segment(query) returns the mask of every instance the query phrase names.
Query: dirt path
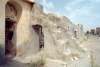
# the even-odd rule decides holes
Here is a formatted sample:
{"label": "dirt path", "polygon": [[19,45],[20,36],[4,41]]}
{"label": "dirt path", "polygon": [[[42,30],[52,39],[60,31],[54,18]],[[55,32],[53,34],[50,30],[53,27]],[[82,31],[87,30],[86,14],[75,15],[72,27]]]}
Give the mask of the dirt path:
{"label": "dirt path", "polygon": [[[99,38],[97,37],[96,37],[91,36],[90,38],[89,36],[89,39],[81,44],[85,46],[84,47],[88,48],[87,49],[87,52],[90,51],[88,52],[92,51],[93,53],[94,63],[98,65],[98,67],[100,67],[100,36]],[[15,58],[15,60],[8,61],[4,66],[0,66],[3,67],[30,67],[29,64],[23,63],[23,61],[26,62],[27,60],[20,58]],[[89,62],[89,57],[86,57],[89,55],[87,54],[84,58],[77,61],[75,61],[72,63],[71,63],[69,67],[90,67],[89,65],[90,61]],[[83,53],[82,55],[84,55]],[[76,65],[77,66],[75,66],[75,65]]]}
{"label": "dirt path", "polygon": [[100,37],[94,36],[93,36],[89,37],[89,39],[84,43],[85,47],[87,47],[88,50],[93,52],[93,55],[95,64],[99,65],[97,66],[100,67]]}
{"label": "dirt path", "polygon": [[16,57],[11,60],[7,60],[5,64],[6,65],[0,66],[3,67],[30,67],[29,64],[30,63],[24,63],[27,61],[25,60],[24,59],[19,57]]}

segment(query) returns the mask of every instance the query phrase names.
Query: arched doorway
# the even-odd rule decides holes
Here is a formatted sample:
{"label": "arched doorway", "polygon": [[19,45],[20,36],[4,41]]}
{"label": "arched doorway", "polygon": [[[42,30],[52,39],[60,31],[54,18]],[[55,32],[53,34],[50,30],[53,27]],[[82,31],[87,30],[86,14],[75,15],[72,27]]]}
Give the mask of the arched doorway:
{"label": "arched doorway", "polygon": [[6,7],[5,11],[6,9],[5,13],[6,11],[5,15],[6,13],[5,22],[5,52],[6,58],[14,58],[12,57],[16,56],[16,44],[13,42],[16,42],[12,40],[15,40],[15,36],[14,38],[15,32],[15,26],[16,22],[17,18],[16,20],[17,14],[17,10],[16,9],[12,4],[8,3],[7,2]]}

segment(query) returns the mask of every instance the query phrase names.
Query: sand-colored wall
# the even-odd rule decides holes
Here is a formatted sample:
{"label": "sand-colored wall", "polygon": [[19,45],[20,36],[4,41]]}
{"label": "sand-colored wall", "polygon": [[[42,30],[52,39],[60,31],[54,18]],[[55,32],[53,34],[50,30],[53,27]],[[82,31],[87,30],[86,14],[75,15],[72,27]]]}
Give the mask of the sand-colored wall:
{"label": "sand-colored wall", "polygon": [[[44,51],[46,56],[50,58],[64,60],[66,59],[65,55],[66,55],[67,51],[66,51],[68,47],[74,46],[73,49],[76,49],[77,43],[76,45],[75,41],[71,38],[74,37],[74,32],[73,28],[75,27],[73,23],[66,17],[65,16],[59,17],[53,14],[45,14],[43,11],[43,7],[39,4],[36,3],[33,5],[28,2],[21,0],[13,0],[15,1],[9,0],[3,0],[0,2],[0,6],[2,9],[0,12],[3,15],[1,16],[0,14],[0,35],[3,35],[1,36],[0,37],[0,44],[3,46],[5,46],[5,6],[7,2],[11,3],[16,8],[18,12],[16,25],[15,26],[14,35],[12,41],[16,46],[17,54],[17,56],[28,56],[32,54],[36,54],[40,52],[39,49],[39,37],[35,31],[32,27],[32,25],[36,25],[37,24],[42,26],[43,27],[42,31],[44,35]],[[5,47],[3,47],[3,50],[5,50]],[[4,51],[3,54],[4,56]],[[78,31],[80,31],[79,29]],[[66,53],[64,53],[65,51]]]}
{"label": "sand-colored wall", "polygon": [[[30,37],[30,31],[29,26],[30,18],[31,4],[26,2],[22,0],[2,0],[0,3],[0,8],[3,8],[1,9],[0,10],[0,15],[1,13],[0,18],[0,48],[3,48],[1,49],[3,50],[0,49],[1,51],[0,52],[2,51],[2,53],[3,54],[0,53],[0,58],[1,56],[2,54],[3,55],[4,57],[5,51],[5,6],[7,2],[8,2],[14,6],[16,8],[17,12],[17,20],[14,26],[15,26],[14,29],[14,35],[12,41],[15,46],[16,46],[16,50],[18,50],[16,52],[18,56],[21,55],[25,54],[23,53],[24,51],[24,49],[23,49],[25,45],[30,45],[28,44],[24,44],[28,41],[29,43]],[[0,60],[1,62],[1,59]]]}
{"label": "sand-colored wall", "polygon": [[82,33],[81,28],[81,26],[78,26],[72,23],[67,17],[63,16],[60,17],[54,14],[45,14],[43,11],[43,7],[39,4],[35,3],[33,8],[32,9],[31,16],[31,20],[30,24],[32,25],[39,24],[43,26],[44,40],[44,50],[45,56],[53,59],[66,60],[68,60],[68,57],[72,57],[67,55],[68,51],[68,49],[70,50],[70,54],[71,54],[75,51],[81,51],[81,48],[79,48],[78,43],[75,42],[74,37],[75,39],[74,33],[75,29],[74,29],[76,26],[76,31],[78,32],[77,35],[80,40],[80,37],[84,38],[83,35],[85,35],[80,33]]}

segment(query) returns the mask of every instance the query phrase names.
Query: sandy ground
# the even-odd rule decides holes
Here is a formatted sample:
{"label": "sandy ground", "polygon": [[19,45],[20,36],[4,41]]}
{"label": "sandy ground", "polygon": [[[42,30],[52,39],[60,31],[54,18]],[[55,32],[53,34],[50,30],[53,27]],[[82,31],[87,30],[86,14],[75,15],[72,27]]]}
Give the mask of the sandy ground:
{"label": "sandy ground", "polygon": [[24,59],[19,58],[21,59],[17,58],[17,59],[9,60],[4,64],[6,65],[0,66],[1,67],[30,67],[28,63],[24,63],[20,61]]}
{"label": "sandy ground", "polygon": [[[93,61],[92,65],[93,64],[95,65],[93,67],[100,67],[100,37],[96,36],[91,36],[93,35],[87,37],[89,38],[85,41],[84,41],[81,43],[79,44],[83,46],[85,50],[85,54],[80,54],[84,57],[83,58],[73,62],[72,61],[69,67],[91,67],[91,61]],[[91,52],[92,54],[92,60],[91,57]],[[98,66],[96,66],[96,65],[97,65]]]}
{"label": "sandy ground", "polygon": [[[86,47],[87,49],[86,51],[87,53],[91,51],[93,52],[94,63],[98,65],[98,67],[100,67],[100,37],[97,37],[97,36],[90,36],[88,37],[87,41],[82,42],[82,45],[84,45],[84,47]],[[0,66],[0,67],[30,67],[29,64],[25,63],[24,62],[26,62],[27,60],[23,59],[23,58],[14,58],[13,60],[6,62],[6,64],[2,66]],[[88,57],[88,54],[86,54],[86,56],[84,57],[84,59],[80,59],[81,60],[73,61],[70,65],[70,66],[67,67],[92,67],[90,66],[90,58]],[[56,67],[59,67],[60,66],[60,67],[66,67],[65,65],[61,65],[62,63],[60,64],[58,63],[58,61],[57,62],[54,60],[55,63],[52,63],[53,62],[53,60],[49,60],[49,63],[48,63],[49,67],[51,67],[51,63],[53,66],[52,67],[55,67],[56,66]],[[23,62],[23,61],[25,61]],[[54,65],[56,65],[54,66]],[[83,54],[84,55],[84,54]],[[90,54],[89,54],[90,55]],[[58,63],[58,64],[57,63]],[[58,65],[58,66],[57,65]],[[61,65],[61,66],[60,65]]]}
{"label": "sandy ground", "polygon": [[100,67],[100,37],[94,36],[89,36],[88,40],[87,41],[83,43],[88,50],[88,51],[92,51],[93,53],[93,55],[94,63],[98,65],[98,67]]}

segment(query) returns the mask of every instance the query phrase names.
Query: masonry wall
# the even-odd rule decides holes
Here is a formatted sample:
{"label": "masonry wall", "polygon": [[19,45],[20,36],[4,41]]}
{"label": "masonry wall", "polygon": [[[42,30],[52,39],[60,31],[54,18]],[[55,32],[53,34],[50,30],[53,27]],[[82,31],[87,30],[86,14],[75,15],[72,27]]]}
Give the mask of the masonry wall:
{"label": "masonry wall", "polygon": [[[65,60],[67,56],[66,57],[67,53],[67,48],[72,47],[73,46],[72,50],[73,49],[78,50],[77,48],[78,48],[77,44],[75,42],[72,38],[72,35],[74,38],[74,29],[73,31],[74,26],[72,22],[66,17],[65,16],[59,17],[57,15],[51,14],[45,14],[43,11],[43,7],[39,4],[35,3],[34,5],[29,3],[30,2],[26,2],[22,0],[14,0],[12,3],[12,0],[2,0],[0,3],[0,8],[2,8],[2,10],[0,10],[0,12],[2,15],[2,16],[0,15],[0,45],[2,49],[2,54],[0,52],[0,55],[1,59],[3,55],[4,58],[5,50],[4,52],[5,48],[5,6],[8,1],[13,5],[15,6],[15,7],[18,11],[17,21],[15,27],[16,25],[15,29],[14,33],[15,33],[13,40],[12,40],[15,45],[16,45],[17,55],[18,56],[28,56],[33,54],[35,55],[39,53],[40,52],[39,47],[39,37],[36,33],[32,26],[37,24],[42,26],[43,27],[42,31],[44,35],[44,52],[46,56],[47,57],[55,59]],[[78,32],[80,31],[79,29]],[[74,52],[73,50],[72,52]]]}
{"label": "masonry wall", "polygon": [[[30,13],[32,6],[31,8],[31,4],[21,0],[13,0],[15,1],[11,0],[1,0],[0,3],[0,8],[3,8],[1,9],[0,10],[0,15],[1,13],[0,18],[0,64],[5,56],[5,6],[7,2],[11,3],[17,10],[17,15],[18,13],[17,17],[17,21],[15,25],[14,34],[12,41],[15,45],[16,47],[16,52],[17,56],[19,56],[23,55],[29,52],[28,51],[29,50],[25,50],[27,49],[26,45],[30,45],[30,44],[26,42],[28,41],[29,43],[30,37],[30,31],[29,27],[30,17]],[[28,52],[24,53],[24,51],[26,51]]]}
{"label": "masonry wall", "polygon": [[[13,42],[16,44],[17,56],[25,56],[29,55],[33,53],[33,54],[37,52],[38,50],[39,52],[39,45],[36,44],[39,44],[39,38],[36,34],[36,33],[32,27],[32,25],[30,25],[31,11],[32,7],[33,7],[31,3],[27,2],[20,0],[22,1],[17,0],[15,1],[19,3],[18,4],[21,6],[22,10],[22,12],[18,15],[18,19],[19,18],[16,25],[16,31],[15,29],[16,36],[15,34],[16,40],[15,41],[17,42]],[[19,7],[17,7],[18,5],[15,7],[19,9]],[[20,12],[21,10],[17,10]]]}
{"label": "masonry wall", "polygon": [[[68,54],[68,50],[70,50],[81,51],[81,47],[80,49],[78,45],[73,38],[74,36],[74,31],[73,29],[75,26],[67,17],[63,16],[60,17],[54,14],[50,14],[49,12],[49,14],[45,14],[43,11],[43,7],[39,4],[35,3],[33,8],[32,9],[31,16],[31,20],[30,24],[33,25],[39,24],[40,25],[43,27],[44,39],[44,50],[43,50],[46,57],[59,60],[65,60],[67,61],[70,54],[71,54],[75,51],[71,51],[71,52],[72,53]],[[83,33],[79,30],[82,29],[76,25],[77,29],[77,32],[79,33]],[[77,34],[78,37],[81,37],[79,36],[84,34],[78,34]],[[33,41],[32,42],[33,44]]]}
{"label": "masonry wall", "polygon": [[33,24],[30,23],[31,19],[30,21],[31,17],[31,13],[33,6],[33,4],[29,3],[31,2],[27,2],[22,0],[13,0],[15,1],[9,0],[2,0],[0,3],[1,6],[0,6],[2,9],[0,12],[2,15],[0,15],[1,16],[0,21],[0,35],[1,33],[0,40],[0,48],[2,48],[2,53],[0,53],[0,58],[1,56],[4,57],[5,55],[5,6],[8,1],[10,3],[16,8],[18,16],[17,14],[17,21],[14,26],[15,26],[13,39],[12,40],[13,43],[16,47],[16,55],[19,56],[25,56],[38,53],[39,51],[39,37],[36,33],[32,26]]}

